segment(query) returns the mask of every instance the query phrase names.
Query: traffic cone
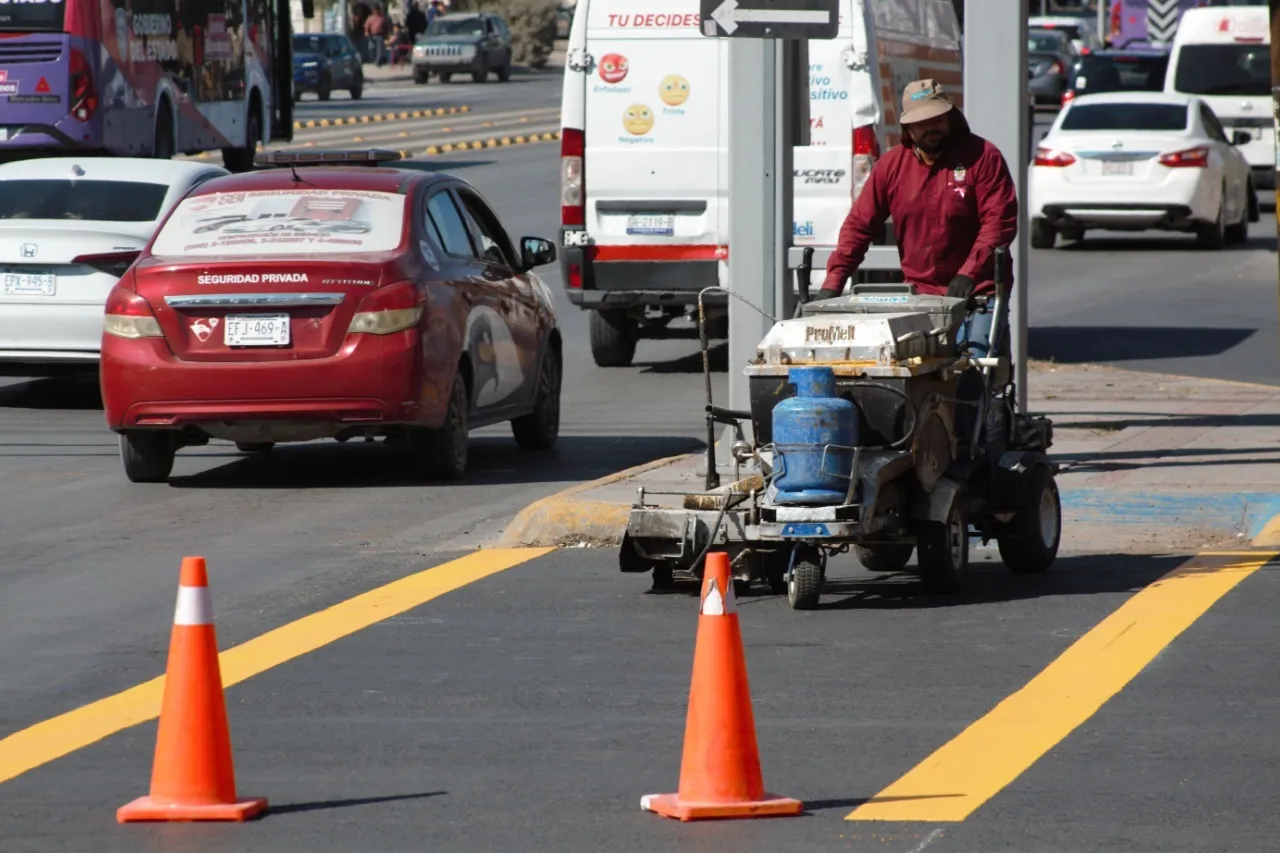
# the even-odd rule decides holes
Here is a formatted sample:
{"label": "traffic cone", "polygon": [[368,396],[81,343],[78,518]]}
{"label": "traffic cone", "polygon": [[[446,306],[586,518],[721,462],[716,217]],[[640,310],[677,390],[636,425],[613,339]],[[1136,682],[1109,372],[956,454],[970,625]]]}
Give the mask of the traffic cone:
{"label": "traffic cone", "polygon": [[803,814],[803,802],[765,793],[759,759],[742,640],[727,555],[721,552],[709,554],[706,559],[679,789],[677,794],[656,794],[642,797],[642,809],[685,821],[698,819],[791,816]]}
{"label": "traffic cone", "polygon": [[266,810],[266,798],[241,799],[237,797],[228,724],[205,560],[200,557],[185,557],[182,564],[149,796],[144,796],[118,809],[117,822],[158,821],[243,821]]}

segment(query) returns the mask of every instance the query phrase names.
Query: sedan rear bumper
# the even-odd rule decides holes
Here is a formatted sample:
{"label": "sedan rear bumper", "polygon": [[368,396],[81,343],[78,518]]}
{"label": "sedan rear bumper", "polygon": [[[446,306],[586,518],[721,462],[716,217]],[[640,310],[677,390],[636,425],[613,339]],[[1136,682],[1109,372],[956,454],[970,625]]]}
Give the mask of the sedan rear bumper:
{"label": "sedan rear bumper", "polygon": [[1192,230],[1198,223],[1189,204],[1109,203],[1045,204],[1041,212],[1043,217],[1058,230],[1101,228],[1112,230]]}

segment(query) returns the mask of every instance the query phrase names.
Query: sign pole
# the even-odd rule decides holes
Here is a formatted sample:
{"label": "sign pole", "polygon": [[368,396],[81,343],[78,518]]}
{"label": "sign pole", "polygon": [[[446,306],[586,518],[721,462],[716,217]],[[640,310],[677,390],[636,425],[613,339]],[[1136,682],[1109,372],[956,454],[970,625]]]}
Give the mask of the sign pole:
{"label": "sign pole", "polygon": [[[1280,0],[1268,0],[1270,19],[1270,58],[1273,106],[1273,127],[1276,132],[1277,145],[1280,145]],[[1276,159],[1276,186],[1274,193],[1276,204],[1276,218],[1277,238],[1280,239],[1280,148],[1278,148]]]}

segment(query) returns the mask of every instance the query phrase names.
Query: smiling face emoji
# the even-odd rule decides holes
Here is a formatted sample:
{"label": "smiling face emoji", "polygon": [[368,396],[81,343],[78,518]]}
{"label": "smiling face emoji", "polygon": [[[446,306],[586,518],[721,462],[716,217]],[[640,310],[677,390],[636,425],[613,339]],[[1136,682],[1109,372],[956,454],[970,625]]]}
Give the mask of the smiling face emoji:
{"label": "smiling face emoji", "polygon": [[689,96],[690,90],[689,81],[680,75],[669,75],[660,82],[659,93],[662,101],[669,106],[678,106],[684,104]]}
{"label": "smiling face emoji", "polygon": [[629,64],[626,57],[617,53],[610,53],[602,57],[599,66],[599,75],[604,82],[615,85],[625,79],[629,70]]}
{"label": "smiling face emoji", "polygon": [[652,110],[644,105],[632,105],[624,112],[623,125],[628,132],[637,136],[646,134],[651,130],[654,124],[654,118]]}

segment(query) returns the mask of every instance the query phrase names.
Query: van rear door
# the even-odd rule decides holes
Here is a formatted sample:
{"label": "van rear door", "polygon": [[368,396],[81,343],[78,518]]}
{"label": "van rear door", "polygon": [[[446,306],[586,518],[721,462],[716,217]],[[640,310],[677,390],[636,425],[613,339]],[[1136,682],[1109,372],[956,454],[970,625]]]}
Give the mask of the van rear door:
{"label": "van rear door", "polygon": [[591,0],[587,7],[587,51],[592,59],[586,82],[584,136],[585,228],[592,238],[597,261],[712,261],[722,259],[727,249],[725,201],[727,179],[726,150],[727,97],[722,70],[728,41],[703,37],[699,30],[699,6],[695,0]]}

